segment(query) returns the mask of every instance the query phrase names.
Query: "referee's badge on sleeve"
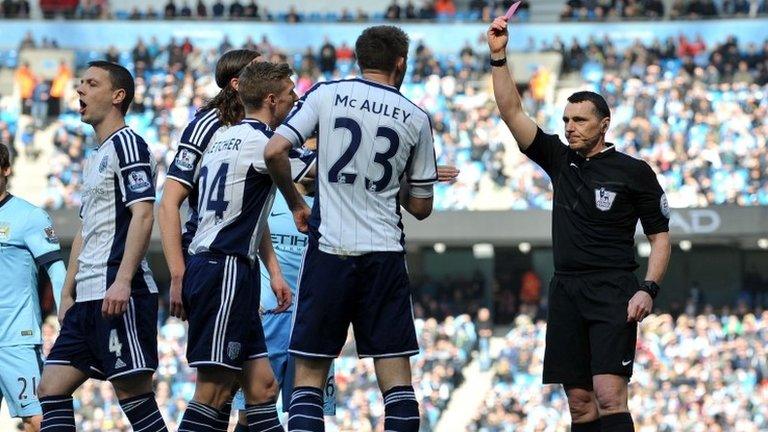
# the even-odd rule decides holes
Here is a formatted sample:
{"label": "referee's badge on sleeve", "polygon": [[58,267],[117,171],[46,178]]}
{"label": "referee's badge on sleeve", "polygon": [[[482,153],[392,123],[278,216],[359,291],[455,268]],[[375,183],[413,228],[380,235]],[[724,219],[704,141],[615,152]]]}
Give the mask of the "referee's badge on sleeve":
{"label": "referee's badge on sleeve", "polygon": [[669,219],[671,215],[671,213],[667,198],[665,193],[661,195],[660,204],[660,208],[661,212],[665,218]]}
{"label": "referee's badge on sleeve", "polygon": [[599,210],[604,211],[609,211],[611,208],[616,196],[616,192],[607,191],[603,186],[599,189],[595,189],[595,194],[596,206]]}

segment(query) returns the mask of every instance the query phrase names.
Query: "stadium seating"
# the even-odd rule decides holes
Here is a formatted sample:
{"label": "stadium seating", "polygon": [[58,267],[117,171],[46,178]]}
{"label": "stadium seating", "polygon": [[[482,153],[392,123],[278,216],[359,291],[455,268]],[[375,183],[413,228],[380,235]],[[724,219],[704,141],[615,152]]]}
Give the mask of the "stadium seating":
{"label": "stadium seating", "polygon": [[[734,37],[713,47],[681,38],[645,45],[635,43],[621,53],[609,39],[567,46],[557,39],[543,49],[563,53],[563,76],[576,77],[579,86],[605,93],[614,112],[608,138],[621,150],[648,161],[656,171],[673,207],[694,207],[708,205],[768,205],[768,163],[764,156],[768,129],[764,116],[768,106],[768,44],[743,46]],[[436,209],[523,209],[551,207],[551,189],[544,173],[519,154],[507,129],[499,117],[488,88],[487,66],[481,54],[470,47],[457,54],[435,54],[422,45],[410,61],[410,74],[401,91],[431,113],[439,163],[456,165],[463,171],[455,185],[436,187]],[[149,141],[160,168],[160,187],[179,132],[198,106],[216,91],[209,73],[218,53],[194,48],[190,43],[173,52],[185,54],[182,58],[170,57],[171,50],[148,41],[149,52],[157,53],[149,65],[127,51],[114,58],[138,73],[136,100],[127,122]],[[40,191],[48,208],[77,207],[81,161],[92,138],[90,128],[83,128],[75,114],[77,102],[70,98],[66,111],[54,122],[54,152],[47,190]],[[298,91],[306,91],[315,81],[355,74],[355,68],[346,53],[336,61],[332,72],[320,73],[318,55],[313,51],[287,56],[274,46],[263,45],[259,48],[280,58],[290,58],[298,76]],[[533,87],[523,93],[525,109],[534,114],[545,130],[563,133],[559,120],[563,99],[545,97]],[[79,66],[104,54],[86,50],[76,55]],[[545,79],[558,79],[545,70]]]}

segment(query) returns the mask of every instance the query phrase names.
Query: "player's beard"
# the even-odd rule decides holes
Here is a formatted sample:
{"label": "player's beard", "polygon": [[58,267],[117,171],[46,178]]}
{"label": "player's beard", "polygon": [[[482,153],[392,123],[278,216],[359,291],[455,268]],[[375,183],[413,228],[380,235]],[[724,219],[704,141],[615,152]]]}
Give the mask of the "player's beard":
{"label": "player's beard", "polygon": [[399,90],[401,87],[405,77],[406,73],[406,67],[404,66],[402,71],[397,71],[397,74],[395,78],[395,87]]}

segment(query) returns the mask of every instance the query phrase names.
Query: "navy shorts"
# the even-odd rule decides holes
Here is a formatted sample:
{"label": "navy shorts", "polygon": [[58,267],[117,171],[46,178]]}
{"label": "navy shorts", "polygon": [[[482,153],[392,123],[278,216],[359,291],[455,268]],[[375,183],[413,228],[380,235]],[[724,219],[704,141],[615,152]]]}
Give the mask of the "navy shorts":
{"label": "navy shorts", "polygon": [[188,332],[187,359],[191,367],[218,366],[240,371],[245,361],[267,356],[267,350],[259,312],[260,290],[260,276],[258,266],[253,267],[247,260],[233,256],[226,256],[206,253],[189,256],[183,282],[182,295],[183,304],[188,317]]}
{"label": "navy shorts", "polygon": [[152,372],[157,368],[158,362],[157,345],[158,293],[131,295],[127,311],[121,317],[106,319],[102,316],[102,300],[76,302],[66,313],[59,335],[46,360],[46,365],[70,365],[97,379],[112,379],[141,372]]}
{"label": "navy shorts", "polygon": [[296,309],[289,350],[291,354],[303,357],[335,358],[339,355],[345,342],[350,322],[353,327],[358,355],[362,357],[405,357],[418,354],[419,349],[414,326],[410,287],[404,254],[399,252],[377,252],[356,256],[340,256],[319,251],[316,239],[311,237],[303,263],[296,303]]}

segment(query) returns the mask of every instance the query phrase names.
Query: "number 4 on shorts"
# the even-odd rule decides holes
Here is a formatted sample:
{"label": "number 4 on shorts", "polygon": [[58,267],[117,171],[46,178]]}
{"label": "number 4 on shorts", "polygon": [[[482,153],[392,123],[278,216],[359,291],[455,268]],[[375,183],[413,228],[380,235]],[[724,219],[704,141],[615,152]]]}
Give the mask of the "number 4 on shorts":
{"label": "number 4 on shorts", "polygon": [[115,354],[116,357],[120,357],[122,350],[122,344],[120,343],[116,329],[112,329],[110,333],[109,340],[109,351]]}

